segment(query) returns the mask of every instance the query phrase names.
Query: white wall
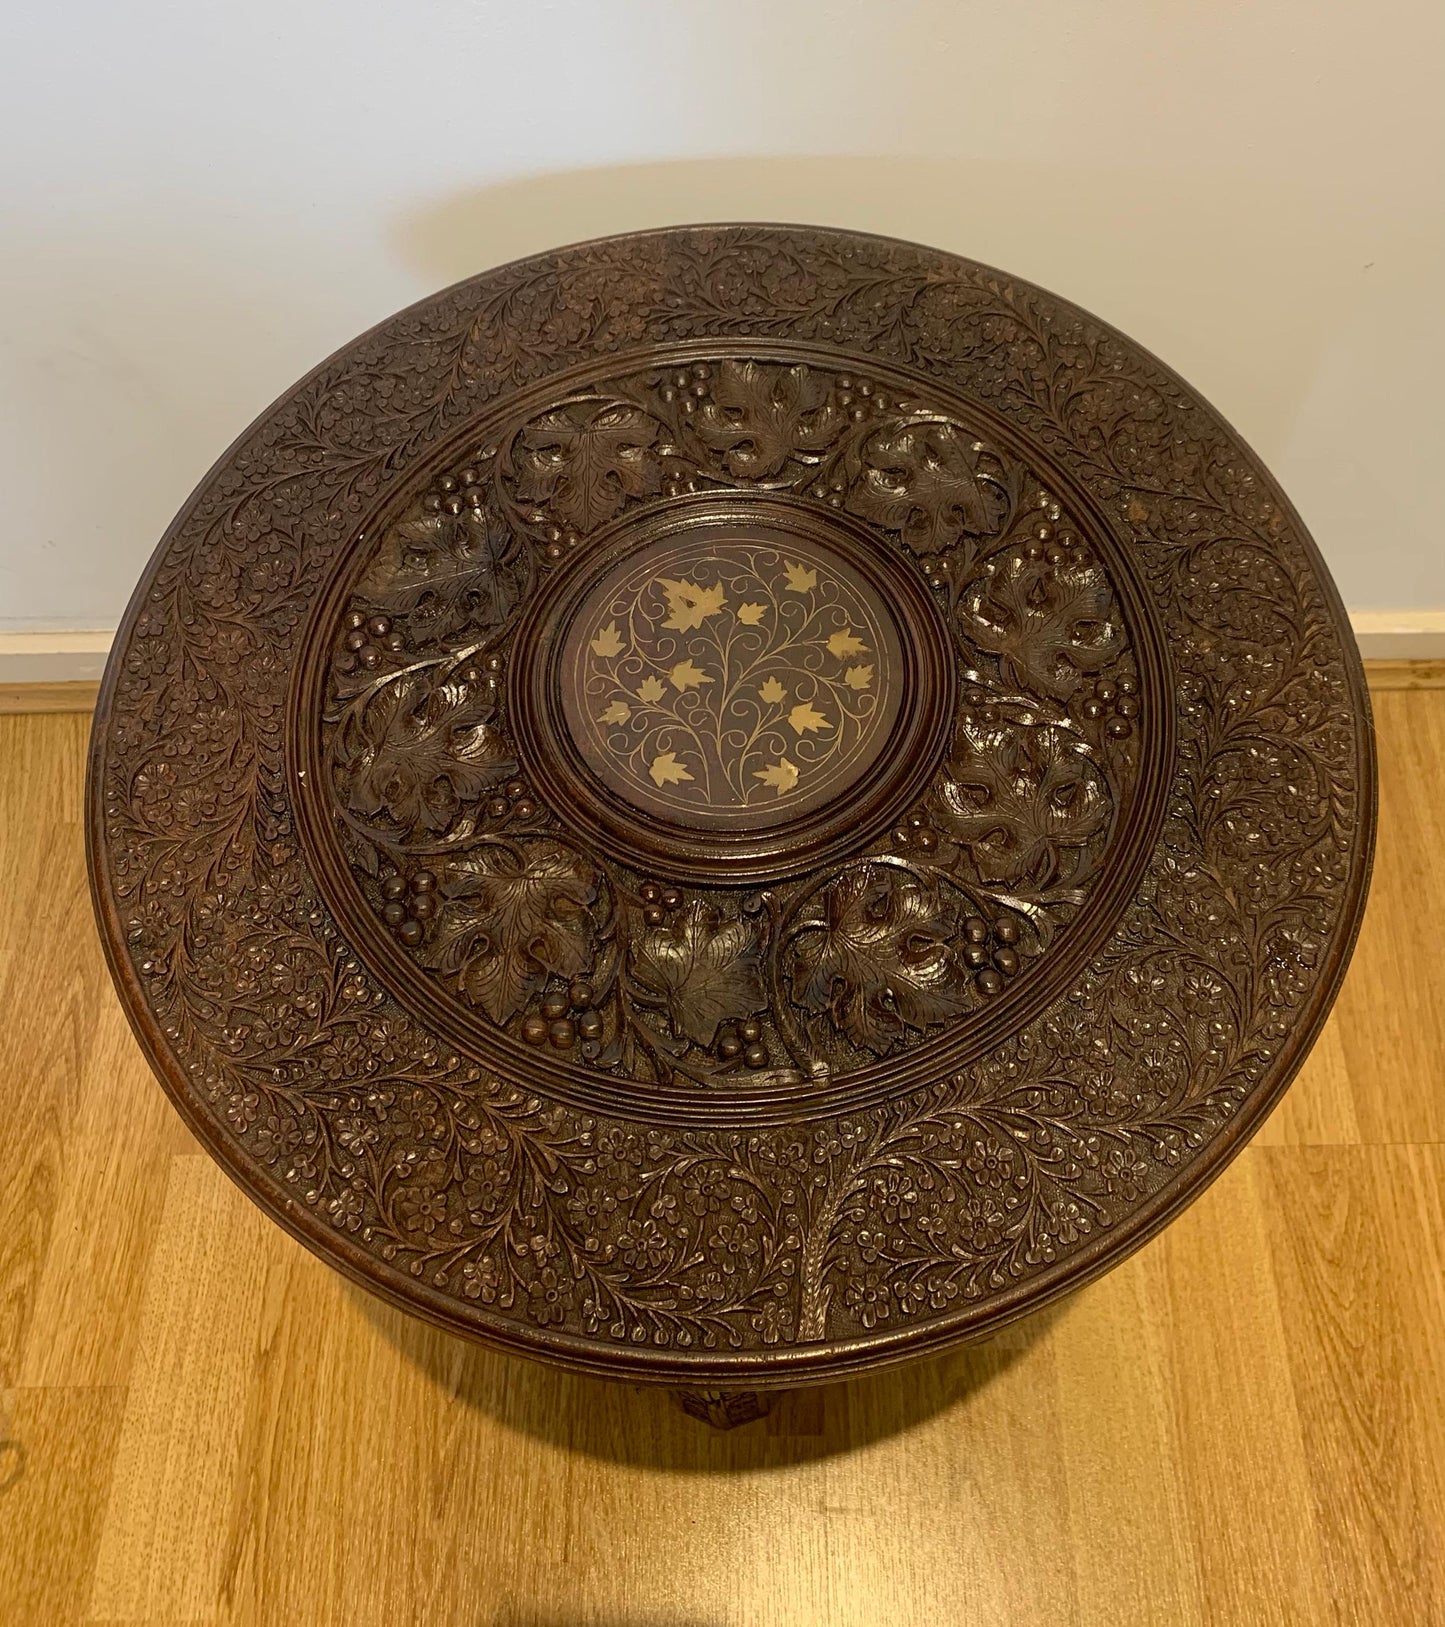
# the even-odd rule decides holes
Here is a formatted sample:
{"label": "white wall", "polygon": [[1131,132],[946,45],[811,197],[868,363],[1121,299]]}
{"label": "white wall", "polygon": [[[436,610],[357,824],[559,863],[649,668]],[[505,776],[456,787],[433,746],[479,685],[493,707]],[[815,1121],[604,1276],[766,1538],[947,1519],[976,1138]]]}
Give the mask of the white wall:
{"label": "white wall", "polygon": [[1445,551],[1434,484],[1444,445],[1445,9],[1438,0],[871,0],[670,0],[336,0],[10,1],[0,53],[0,630],[110,628],[169,517],[221,448],[290,381],[357,331],[431,289],[524,252],[607,231],[704,218],[814,220],[915,237],[1004,266],[1080,301],[1159,352],[1199,386],[1261,451],[1296,499],[1355,609],[1445,608]]}

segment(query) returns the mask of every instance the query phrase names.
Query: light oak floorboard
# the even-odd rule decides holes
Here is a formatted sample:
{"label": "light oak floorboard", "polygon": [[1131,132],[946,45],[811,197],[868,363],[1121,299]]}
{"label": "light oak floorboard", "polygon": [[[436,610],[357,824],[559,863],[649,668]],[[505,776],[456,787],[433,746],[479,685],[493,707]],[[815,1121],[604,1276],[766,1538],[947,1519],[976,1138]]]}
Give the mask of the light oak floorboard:
{"label": "light oak floorboard", "polygon": [[700,1428],[658,1394],[572,1377],[464,1345],[381,1305],[321,1265],[254,1209],[199,1150],[148,1073],[111,992],[88,911],[81,828],[85,717],[0,716],[0,984],[6,1043],[0,1078],[0,1622],[12,1627],[370,1627],[872,1627],[1135,1623],[1173,1627],[1445,1622],[1445,941],[1433,925],[1445,911],[1445,691],[1376,689],[1383,802],[1375,889],[1356,959],[1335,1014],[1286,1101],[1232,1168],[1159,1239],[1093,1287],[985,1345],[879,1378],[785,1397],[766,1422],[725,1436]]}
{"label": "light oak floorboard", "polygon": [[95,708],[99,687],[98,681],[75,680],[63,681],[0,682],[0,715],[36,713],[40,714],[89,713]]}

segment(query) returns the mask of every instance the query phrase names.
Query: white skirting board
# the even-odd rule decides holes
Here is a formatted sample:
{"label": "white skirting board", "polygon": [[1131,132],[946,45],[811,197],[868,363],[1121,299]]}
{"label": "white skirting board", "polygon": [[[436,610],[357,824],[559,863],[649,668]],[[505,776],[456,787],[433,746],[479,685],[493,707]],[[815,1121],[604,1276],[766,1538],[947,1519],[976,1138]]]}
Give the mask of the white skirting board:
{"label": "white skirting board", "polygon": [[[97,681],[102,674],[113,636],[110,630],[54,632],[0,632],[0,684]],[[1350,617],[1363,655],[1368,660],[1445,661],[1445,610],[1353,611]]]}
{"label": "white skirting board", "polygon": [[98,680],[102,675],[113,637],[113,630],[95,631],[0,633],[0,683],[56,683]]}
{"label": "white skirting board", "polygon": [[1409,611],[1351,611],[1351,620],[1362,655],[1366,660],[1435,661],[1445,659],[1445,610],[1413,610]]}

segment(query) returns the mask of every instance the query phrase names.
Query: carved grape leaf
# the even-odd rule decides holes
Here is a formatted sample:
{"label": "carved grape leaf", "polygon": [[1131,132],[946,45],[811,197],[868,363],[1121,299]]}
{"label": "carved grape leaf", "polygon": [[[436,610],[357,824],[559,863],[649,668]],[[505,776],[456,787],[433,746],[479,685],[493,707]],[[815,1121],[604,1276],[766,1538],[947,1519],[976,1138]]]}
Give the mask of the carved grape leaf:
{"label": "carved grape leaf", "polygon": [[725,609],[723,585],[719,582],[707,587],[673,579],[658,579],[667,599],[670,615],[660,624],[666,628],[679,631],[691,631],[700,627],[707,618]]}
{"label": "carved grape leaf", "polygon": [[745,1017],[763,1009],[767,1002],[761,982],[759,945],[754,927],[745,920],[725,920],[717,910],[696,900],[671,925],[643,933],[632,948],[631,971],[637,987],[666,1010],[672,1034],[706,1046],[714,1043],[719,1025],[728,1019]]}
{"label": "carved grape leaf", "polygon": [[549,976],[575,978],[587,970],[592,960],[592,926],[588,911],[596,896],[596,875],[590,864],[574,851],[548,839],[518,846],[490,844],[451,860],[441,882],[443,905],[424,963],[457,978],[463,995],[499,1025],[507,1023],[541,990]]}
{"label": "carved grape leaf", "polygon": [[661,427],[641,409],[624,402],[597,403],[585,402],[547,412],[527,425],[520,437],[522,471],[516,491],[524,501],[548,504],[559,521],[585,533],[616,516],[628,499],[649,496],[660,490],[661,472],[654,448]]}
{"label": "carved grape leaf", "polygon": [[849,508],[900,533],[905,544],[919,554],[929,555],[948,549],[965,536],[983,536],[999,522],[1001,503],[976,478],[973,455],[959,431],[944,422],[902,424],[873,434],[864,445],[862,479],[848,495]]}
{"label": "carved grape leaf", "polygon": [[1041,890],[1070,876],[1075,867],[1064,862],[1106,828],[1113,807],[1103,777],[1088,758],[1085,742],[1069,730],[1053,726],[1002,725],[963,725],[956,738],[954,755],[938,782],[936,825],[968,849],[981,881]]}
{"label": "carved grape leaf", "polygon": [[1097,672],[1116,657],[1123,645],[1122,632],[1114,612],[1112,592],[1104,572],[1095,564],[1050,564],[1046,558],[1031,559],[1025,551],[1014,550],[991,564],[965,592],[959,610],[964,631],[978,646],[1001,657],[1014,682],[1025,688],[1065,702],[1074,694],[1085,674]]}
{"label": "carved grape leaf", "polygon": [[826,890],[821,919],[805,922],[793,940],[791,986],[794,1000],[811,1013],[827,1013],[857,1047],[878,1052],[885,1050],[908,1028],[921,1030],[958,1014],[967,1005],[964,980],[950,947],[951,924],[945,919],[939,893],[910,875],[866,863],[845,872]]}
{"label": "carved grape leaf", "polygon": [[788,692],[786,688],[776,676],[771,676],[759,686],[759,697],[768,704],[778,704],[785,700]]}
{"label": "carved grape leaf", "polygon": [[840,411],[828,401],[828,382],[804,366],[778,367],[751,361],[723,361],[710,398],[698,415],[698,434],[709,447],[723,452],[723,464],[733,474],[756,480],[776,475],[796,452],[820,450],[828,444],[843,420]]}
{"label": "carved grape leaf", "polygon": [[631,715],[631,709],[625,701],[619,700],[613,700],[603,711],[599,716],[598,721],[608,725],[621,725],[627,723]]}
{"label": "carved grape leaf", "polygon": [[848,668],[843,677],[843,681],[848,687],[858,691],[865,690],[871,686],[874,668],[870,665],[856,665]]}
{"label": "carved grape leaf", "polygon": [[665,687],[661,680],[654,675],[649,675],[639,686],[636,693],[639,700],[646,704],[656,704],[662,700],[666,692]]}
{"label": "carved grape leaf", "polygon": [[810,592],[816,587],[818,578],[816,570],[804,566],[800,563],[785,561],[785,572],[786,586],[789,591],[800,593]]}
{"label": "carved grape leaf", "polygon": [[749,602],[740,606],[737,612],[737,618],[740,623],[747,626],[755,626],[761,623],[766,612],[766,605],[756,602]]}
{"label": "carved grape leaf", "polygon": [[386,533],[356,587],[359,597],[394,613],[414,615],[419,637],[443,640],[461,625],[484,628],[501,624],[516,605],[516,585],[511,572],[497,566],[502,551],[484,511],[468,508],[458,515],[443,513],[423,516],[394,525]]}
{"label": "carved grape leaf", "polygon": [[347,779],[347,802],[352,811],[370,820],[384,811],[409,833],[442,831],[450,825],[462,805],[513,774],[518,766],[501,734],[484,720],[491,707],[458,682],[433,683],[428,673],[410,673],[380,687],[348,721],[343,736],[342,767]]}

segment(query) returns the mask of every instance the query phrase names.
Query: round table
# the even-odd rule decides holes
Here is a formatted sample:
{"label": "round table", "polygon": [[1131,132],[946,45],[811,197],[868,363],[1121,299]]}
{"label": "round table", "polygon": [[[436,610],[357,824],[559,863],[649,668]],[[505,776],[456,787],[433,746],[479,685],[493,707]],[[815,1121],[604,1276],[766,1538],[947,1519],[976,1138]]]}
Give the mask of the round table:
{"label": "round table", "polygon": [[733,226],[664,230],[565,248],[479,276],[393,317],[318,367],[237,440],[188,501],[146,569],[118,634],[96,714],[88,805],[93,895],[113,975],[140,1043],[192,1130],[254,1200],[323,1259],[382,1296],[457,1333],[600,1375],[674,1386],[715,1423],[755,1417],[769,1388],[842,1378],[987,1334],[1119,1262],[1200,1193],[1276,1103],[1325,1019],[1361,918],[1372,848],[1375,776],[1363,675],[1337,595],[1296,514],[1261,464],[1187,384],[1109,326],[1030,284],[932,249],[823,229]]}

